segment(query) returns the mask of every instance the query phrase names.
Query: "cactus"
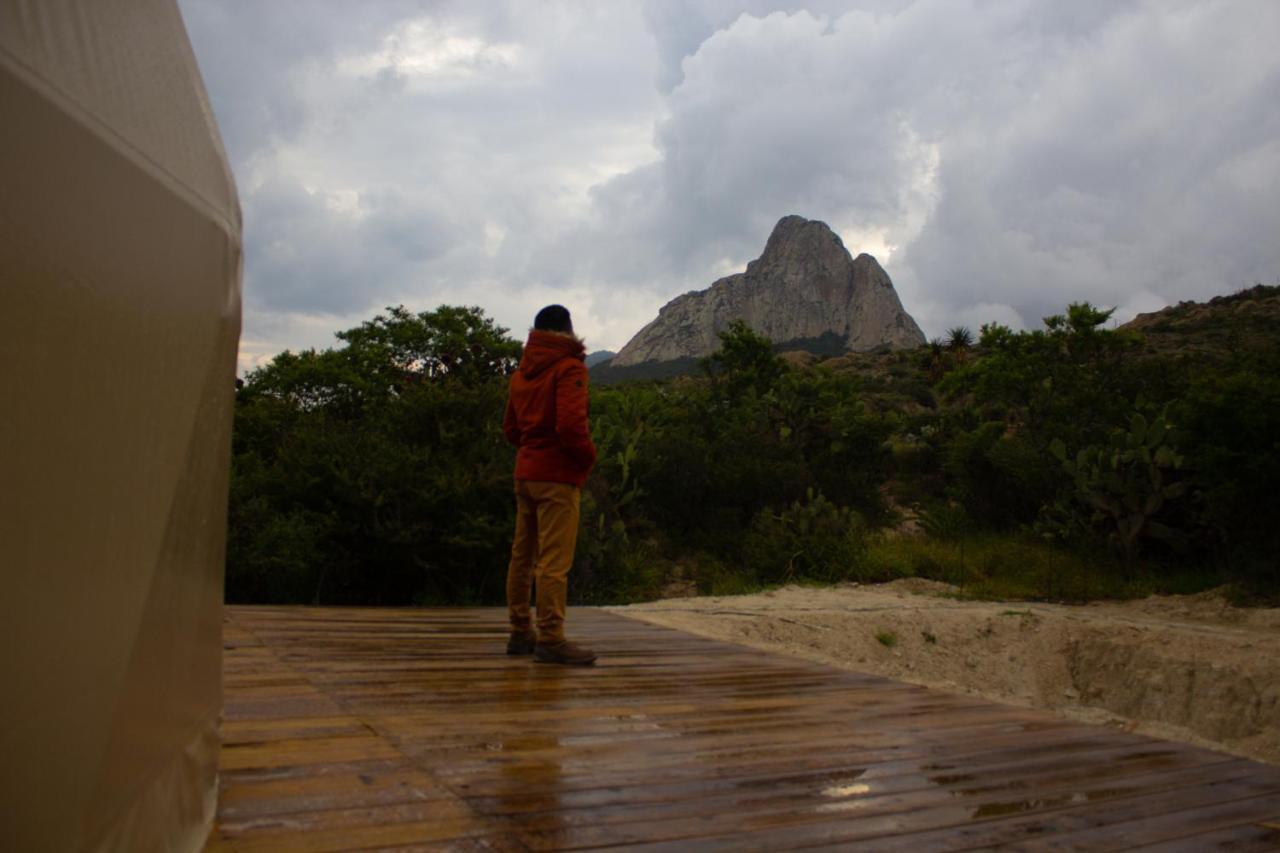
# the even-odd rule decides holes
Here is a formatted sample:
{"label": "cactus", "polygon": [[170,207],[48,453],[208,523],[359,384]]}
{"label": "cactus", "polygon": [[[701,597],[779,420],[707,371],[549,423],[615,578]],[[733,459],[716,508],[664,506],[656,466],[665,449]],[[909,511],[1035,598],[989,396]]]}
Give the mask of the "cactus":
{"label": "cactus", "polygon": [[1160,539],[1176,545],[1182,540],[1182,533],[1154,520],[1167,503],[1184,495],[1187,483],[1172,479],[1185,460],[1170,444],[1169,427],[1163,412],[1150,421],[1140,413],[1134,413],[1127,428],[1114,429],[1106,446],[1093,445],[1080,449],[1072,458],[1060,438],[1050,442],[1049,451],[1060,463],[1074,485],[1073,503],[1090,514],[1086,520],[1060,504],[1057,509],[1093,526],[1103,526],[1127,563],[1131,564],[1143,538]]}

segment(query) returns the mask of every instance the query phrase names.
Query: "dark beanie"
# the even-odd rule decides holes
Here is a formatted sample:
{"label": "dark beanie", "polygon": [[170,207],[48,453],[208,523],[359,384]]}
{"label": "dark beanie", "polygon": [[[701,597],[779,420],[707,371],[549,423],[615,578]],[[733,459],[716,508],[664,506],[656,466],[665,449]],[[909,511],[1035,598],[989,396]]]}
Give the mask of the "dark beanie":
{"label": "dark beanie", "polygon": [[539,311],[534,320],[534,328],[538,330],[563,332],[572,334],[573,330],[570,313],[565,307],[555,304],[546,307]]}

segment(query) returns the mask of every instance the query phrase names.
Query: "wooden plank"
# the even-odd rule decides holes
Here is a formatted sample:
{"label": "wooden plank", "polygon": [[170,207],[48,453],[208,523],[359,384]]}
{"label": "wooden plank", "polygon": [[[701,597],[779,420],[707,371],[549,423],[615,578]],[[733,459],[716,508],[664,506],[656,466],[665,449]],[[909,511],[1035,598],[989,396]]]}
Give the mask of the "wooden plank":
{"label": "wooden plank", "polygon": [[342,809],[451,798],[452,794],[432,780],[429,775],[412,767],[403,765],[388,767],[367,767],[361,772],[346,772],[264,779],[240,778],[225,785],[219,797],[219,815],[228,825],[244,819],[300,812]]}
{"label": "wooden plank", "polygon": [[[436,797],[425,801],[407,801],[385,804],[368,804],[353,808],[337,809],[315,809],[277,814],[246,815],[240,818],[219,818],[221,834],[242,849],[268,849],[273,840],[280,846],[291,846],[292,842],[282,840],[298,836],[310,837],[393,826],[414,826],[413,830],[398,832],[386,843],[404,843],[416,839],[435,840],[482,832],[491,828],[493,823],[476,820],[464,803],[452,797]],[[439,824],[442,830],[430,836],[423,836],[415,827],[425,823]]]}
{"label": "wooden plank", "polygon": [[265,743],[234,744],[224,747],[221,752],[220,768],[230,770],[264,767],[285,767],[303,764],[318,764],[344,761],[400,757],[400,753],[382,738],[370,734],[344,737],[327,737],[279,740]]}
{"label": "wooden plank", "polygon": [[277,740],[358,735],[367,733],[367,726],[356,717],[348,716],[323,716],[319,717],[290,717],[270,719],[226,720],[221,727],[222,743],[226,745],[246,744]]}
{"label": "wooden plank", "polygon": [[394,845],[419,845],[425,842],[449,842],[448,847],[456,846],[453,842],[468,835],[478,833],[485,829],[469,821],[456,821],[431,818],[417,821],[387,822],[387,815],[367,813],[363,815],[379,822],[367,823],[349,826],[331,826],[293,831],[280,831],[272,830],[249,833],[230,839],[238,853],[328,853],[332,851],[362,850],[372,848],[383,848]]}
{"label": "wooden plank", "polygon": [[[940,752],[913,749],[870,750],[856,749],[827,749],[800,756],[791,747],[765,757],[751,756],[749,760],[734,759],[644,767],[620,771],[613,768],[599,767],[585,773],[562,772],[557,789],[561,794],[570,795],[577,791],[624,791],[631,787],[659,784],[698,784],[709,786],[739,782],[769,784],[795,777],[829,776],[836,777],[859,773],[875,776],[889,774],[896,765],[914,761],[922,772],[937,773],[934,761]],[[481,770],[460,772],[456,781],[451,773],[443,775],[455,789],[464,790],[472,797],[490,796],[495,790],[503,794],[510,786],[510,774],[499,767],[487,772]],[[1049,751],[1065,755],[1072,751],[1096,748],[1093,743],[1074,740],[1048,739],[1020,751],[1029,757]],[[980,750],[986,740],[974,740],[970,745]]]}
{"label": "wooden plank", "polygon": [[[915,787],[897,793],[855,783],[843,787],[851,792],[826,800],[818,795],[785,803],[756,804],[740,811],[715,809],[713,803],[700,815],[662,819],[658,826],[649,818],[633,813],[623,822],[591,819],[576,823],[561,814],[557,826],[549,831],[525,821],[533,830],[520,838],[533,849],[563,849],[567,846],[589,847],[624,844],[657,849],[678,849],[696,840],[701,850],[740,849],[745,843],[765,849],[821,844],[872,843],[877,850],[903,849],[931,849],[951,837],[965,838],[963,844],[973,844],[975,827],[984,823],[1006,826],[1006,817],[1034,813],[1037,821],[1077,803],[1090,803],[1092,792],[1111,793],[1104,783],[1055,786],[1050,783],[1027,794],[988,792],[961,798],[949,790]],[[1197,767],[1186,771],[1142,777],[1136,790],[1163,794],[1180,786],[1201,789],[1204,781],[1239,780],[1241,768],[1220,766],[1211,770]],[[1019,837],[981,837],[978,846],[987,846]],[[972,834],[959,836],[959,829]]]}
{"label": "wooden plank", "polygon": [[1111,823],[1073,832],[1065,832],[1033,842],[1026,849],[1113,851],[1131,849],[1135,838],[1144,842],[1167,844],[1207,830],[1237,829],[1241,824],[1256,826],[1261,822],[1274,822],[1280,814],[1280,795],[1269,791],[1259,795],[1221,802],[1203,801],[1188,805],[1175,812],[1167,812],[1149,818]]}
{"label": "wooden plank", "polygon": [[1206,851],[1230,851],[1234,853],[1260,853],[1280,850],[1280,812],[1273,820],[1234,825],[1172,840],[1165,840],[1130,848],[1132,851],[1144,853],[1202,853]]}
{"label": "wooden plank", "polygon": [[1105,849],[1119,845],[1214,845],[1266,850],[1280,795],[1280,770],[1220,754],[765,653],[639,623],[603,611],[573,610],[570,631],[602,653],[597,667],[568,670],[505,655],[505,614],[497,609],[228,608],[224,646],[226,710],[218,830],[208,849],[560,849],[621,844],[654,849],[772,849],[869,843],[877,849],[957,849],[1005,844],[1046,849]]}
{"label": "wooden plank", "polygon": [[[841,768],[782,776],[775,773],[752,776],[675,782],[663,781],[650,784],[564,791],[558,788],[555,795],[502,791],[480,797],[468,789],[468,802],[479,812],[509,814],[546,810],[549,804],[560,811],[655,803],[692,802],[710,804],[719,797],[741,804],[779,797],[817,799],[820,811],[831,812],[866,808],[869,795],[882,796],[924,791],[945,801],[988,794],[996,804],[1016,796],[1015,803],[1032,802],[1032,792],[1071,784],[1109,790],[1132,783],[1129,777],[1194,767],[1203,768],[1229,759],[1198,755],[1178,755],[1175,761],[1159,761],[1132,753],[1110,753],[1105,765],[1051,758],[978,767],[987,778],[975,783],[968,774],[951,777],[935,775],[916,767],[906,767],[894,774],[872,775],[865,766]],[[1010,781],[991,781],[1003,777]]]}

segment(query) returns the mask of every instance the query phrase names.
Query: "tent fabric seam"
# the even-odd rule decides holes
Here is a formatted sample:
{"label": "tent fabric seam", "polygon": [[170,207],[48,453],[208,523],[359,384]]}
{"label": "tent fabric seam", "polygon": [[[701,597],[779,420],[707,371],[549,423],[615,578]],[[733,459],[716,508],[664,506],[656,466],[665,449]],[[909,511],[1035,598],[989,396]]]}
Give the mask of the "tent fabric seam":
{"label": "tent fabric seam", "polygon": [[[83,107],[76,98],[33,68],[21,58],[0,43],[0,65],[44,95],[75,121],[100,138],[111,148],[133,163],[143,171],[213,219],[230,236],[237,239],[240,232],[239,224],[197,190],[140,149],[126,138],[107,125],[97,116]],[[234,199],[234,193],[228,195]]]}

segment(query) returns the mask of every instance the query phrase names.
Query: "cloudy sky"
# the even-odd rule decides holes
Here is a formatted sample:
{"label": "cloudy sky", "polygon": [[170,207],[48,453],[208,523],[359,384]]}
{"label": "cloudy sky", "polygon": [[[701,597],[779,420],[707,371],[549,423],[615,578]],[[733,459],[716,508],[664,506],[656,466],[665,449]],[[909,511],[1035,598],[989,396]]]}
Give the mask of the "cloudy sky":
{"label": "cloudy sky", "polygon": [[1280,8],[1273,0],[1123,2],[1119,0],[791,0],[662,0],[627,2],[481,0],[179,0],[233,167],[245,216],[245,316],[241,368],[260,363],[283,349],[334,345],[333,334],[398,303],[422,310],[444,303],[476,305],[521,336],[538,307],[555,300],[569,306],[590,348],[618,349],[672,297],[744,268],[782,215],[794,213],[830,223],[853,253],[870,251],[889,271],[907,308],[930,336],[992,320],[1030,328],[1074,299],[1118,307],[1117,317],[1280,280]]}

